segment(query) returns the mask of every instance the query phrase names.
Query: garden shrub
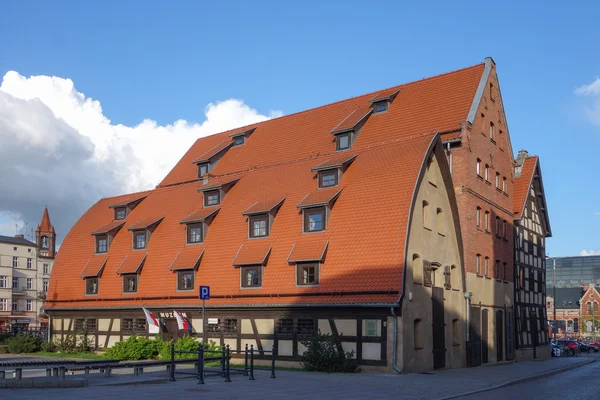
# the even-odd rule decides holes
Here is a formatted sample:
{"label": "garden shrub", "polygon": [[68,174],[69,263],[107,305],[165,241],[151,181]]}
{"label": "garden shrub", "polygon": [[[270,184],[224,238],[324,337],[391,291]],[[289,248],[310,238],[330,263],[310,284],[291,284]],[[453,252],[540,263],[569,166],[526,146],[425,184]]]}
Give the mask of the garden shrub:
{"label": "garden shrub", "polygon": [[354,351],[348,352],[339,351],[337,345],[338,341],[338,337],[328,334],[323,334],[319,332],[312,337],[302,342],[300,342],[308,348],[301,356],[302,364],[305,369],[310,371],[333,372],[356,372],[357,368],[357,362],[353,359]]}
{"label": "garden shrub", "polygon": [[9,353],[30,353],[38,351],[40,347],[41,341],[38,337],[30,335],[24,334],[19,334],[15,336],[5,339],[6,346]]}
{"label": "garden shrub", "polygon": [[[76,333],[68,333],[64,338],[56,340],[54,344],[53,351],[57,351],[61,353],[69,354],[90,352],[94,346],[91,339],[87,335],[83,333],[78,334]],[[49,343],[48,346],[52,346]]]}
{"label": "garden shrub", "polygon": [[161,348],[164,342],[160,339],[154,340],[140,336],[134,335],[123,341],[115,343],[114,345],[106,350],[105,356],[112,359],[121,360],[139,360],[155,358],[159,353],[160,346]]}
{"label": "garden shrub", "polygon": [[[175,359],[190,359],[197,358],[197,353],[199,342],[196,338],[188,335],[184,335],[175,342],[175,350],[186,351],[193,351],[195,354],[175,353]],[[170,348],[172,341],[163,342],[160,350],[159,359],[164,360],[171,360],[171,348]],[[213,341],[209,341],[204,346],[204,351],[220,351],[223,349],[219,346]],[[205,354],[205,357],[214,356],[221,356],[217,353],[215,354]]]}
{"label": "garden shrub", "polygon": [[54,342],[50,341],[51,342],[42,342],[40,346],[40,351],[45,352],[56,352],[57,350],[57,346]]}

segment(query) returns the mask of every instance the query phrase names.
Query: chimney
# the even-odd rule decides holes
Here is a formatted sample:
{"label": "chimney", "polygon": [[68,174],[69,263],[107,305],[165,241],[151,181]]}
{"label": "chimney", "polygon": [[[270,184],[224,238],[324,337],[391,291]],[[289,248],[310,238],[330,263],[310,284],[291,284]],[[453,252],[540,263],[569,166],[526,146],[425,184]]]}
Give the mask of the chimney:
{"label": "chimney", "polygon": [[515,178],[516,178],[520,177],[525,160],[529,157],[528,151],[526,150],[520,150],[515,161]]}
{"label": "chimney", "polygon": [[24,234],[16,234],[15,237],[16,238],[24,239]]}

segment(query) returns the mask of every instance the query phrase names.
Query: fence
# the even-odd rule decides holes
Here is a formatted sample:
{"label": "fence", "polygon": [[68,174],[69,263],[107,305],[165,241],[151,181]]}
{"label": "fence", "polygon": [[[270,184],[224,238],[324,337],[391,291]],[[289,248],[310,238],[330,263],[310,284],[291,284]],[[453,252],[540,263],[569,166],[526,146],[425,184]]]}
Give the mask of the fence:
{"label": "fence", "polygon": [[[175,373],[196,376],[198,380],[198,384],[204,384],[204,379],[208,373],[218,376],[223,376],[226,382],[231,382],[231,372],[233,371],[249,377],[249,380],[255,380],[254,373],[254,364],[255,352],[258,353],[252,344],[249,348],[247,344],[244,350],[231,350],[228,344],[221,350],[205,350],[202,343],[199,344],[197,351],[192,351],[176,350],[173,342],[171,345],[171,358],[169,370],[169,381],[176,382]],[[195,372],[176,371],[175,354],[193,354],[197,356],[195,367]],[[231,368],[231,353],[244,353],[244,368]],[[276,358],[275,345],[271,351],[263,350],[259,353],[271,353],[271,379],[275,379],[275,356]],[[220,362],[220,370],[216,371],[205,368],[205,362],[217,361]]]}
{"label": "fence", "polygon": [[19,334],[24,334],[38,337],[43,341],[47,341],[48,337],[48,328],[42,327],[44,328],[33,328],[14,326],[9,327],[4,327],[0,328],[0,335],[11,336],[15,336]]}

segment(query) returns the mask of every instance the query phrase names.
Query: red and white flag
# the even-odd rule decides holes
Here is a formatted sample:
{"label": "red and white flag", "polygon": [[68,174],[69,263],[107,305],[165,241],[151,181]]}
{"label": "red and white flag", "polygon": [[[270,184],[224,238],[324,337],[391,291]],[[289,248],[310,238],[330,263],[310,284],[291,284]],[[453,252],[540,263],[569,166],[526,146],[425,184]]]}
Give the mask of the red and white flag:
{"label": "red and white flag", "polygon": [[174,310],[174,314],[178,324],[178,329],[181,330],[186,330],[190,331],[191,329],[191,325],[187,319],[180,313]]}
{"label": "red and white flag", "polygon": [[160,323],[158,319],[150,312],[146,309],[142,308],[145,314],[145,315],[149,329],[149,333],[159,333],[160,331]]}

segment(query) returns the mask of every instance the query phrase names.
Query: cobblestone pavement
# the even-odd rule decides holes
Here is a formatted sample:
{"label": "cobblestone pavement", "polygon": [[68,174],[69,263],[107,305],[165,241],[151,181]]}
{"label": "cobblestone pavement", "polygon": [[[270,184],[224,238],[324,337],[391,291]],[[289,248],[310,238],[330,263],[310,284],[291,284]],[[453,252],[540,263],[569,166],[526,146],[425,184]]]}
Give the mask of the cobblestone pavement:
{"label": "cobblestone pavement", "polygon": [[[90,381],[90,386],[85,388],[63,389],[0,389],[0,396],[11,400],[40,399],[48,400],[57,399],[106,399],[117,395],[128,400],[169,397],[175,399],[197,398],[204,396],[214,399],[278,399],[285,398],[300,399],[309,398],[313,400],[342,398],[347,399],[439,399],[463,394],[467,392],[500,386],[516,380],[565,368],[572,368],[598,359],[598,357],[566,357],[543,361],[526,362],[510,364],[499,364],[475,368],[443,371],[433,374],[329,374],[302,372],[277,371],[277,379],[269,379],[270,372],[264,371],[256,371],[256,381],[249,381],[247,377],[233,374],[231,383],[225,383],[221,377],[207,377],[205,385],[198,385],[194,379],[180,379],[172,383],[136,384],[140,378],[132,375],[107,378],[96,375]],[[142,376],[146,381],[166,378],[165,372],[153,372]],[[120,386],[98,386],[112,383]],[[68,379],[79,379],[83,376],[75,376]]]}

